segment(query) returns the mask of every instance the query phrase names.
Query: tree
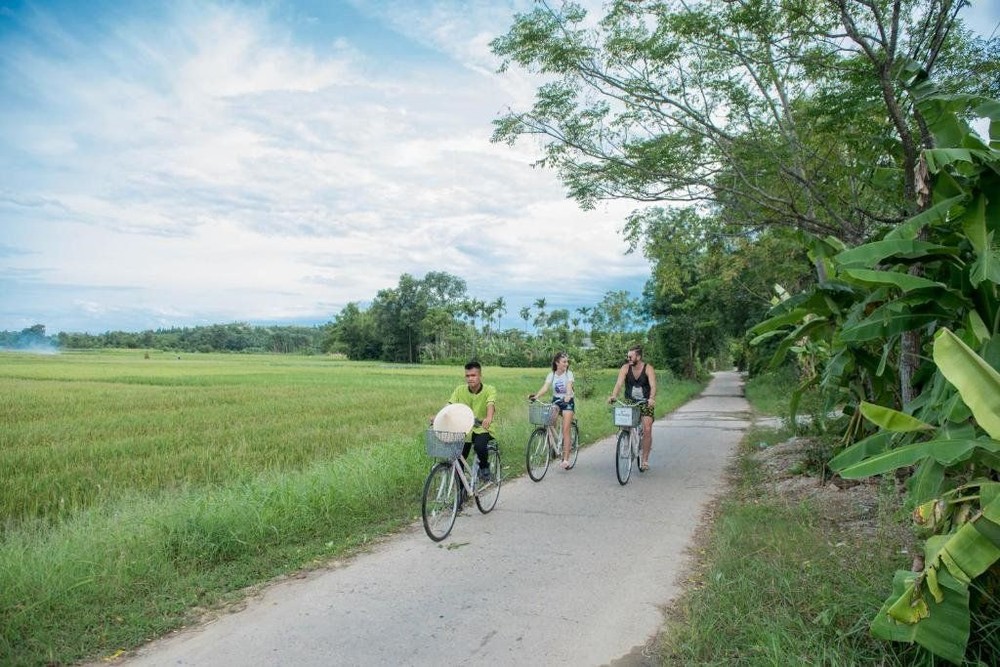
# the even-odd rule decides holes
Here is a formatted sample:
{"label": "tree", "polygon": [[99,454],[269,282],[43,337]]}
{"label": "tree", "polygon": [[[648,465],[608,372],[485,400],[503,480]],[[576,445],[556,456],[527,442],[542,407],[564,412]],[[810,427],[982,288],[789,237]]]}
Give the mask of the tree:
{"label": "tree", "polygon": [[[644,202],[698,203],[725,217],[726,223],[790,227],[856,244],[922,210],[914,179],[920,150],[934,144],[930,131],[911,95],[912,87],[945,62],[948,83],[968,86],[972,71],[951,54],[972,53],[972,68],[988,62],[986,45],[970,41],[955,20],[964,3],[950,0],[823,0],[690,3],[682,1],[616,0],[595,27],[587,27],[585,10],[570,2],[556,9],[541,1],[531,13],[518,15],[508,33],[492,42],[493,51],[503,59],[502,70],[515,64],[547,76],[530,111],[511,111],[495,121],[494,141],[514,142],[524,135],[541,137],[546,143],[540,165],[555,169],[573,197],[586,208],[601,199],[621,198]],[[911,399],[910,380],[920,344],[915,331],[903,339],[901,385],[904,400]]]}
{"label": "tree", "polygon": [[499,324],[503,317],[507,312],[507,306],[505,298],[501,296],[492,302],[491,306],[497,317],[497,325],[499,329]]}
{"label": "tree", "polygon": [[529,307],[525,306],[520,309],[519,316],[524,320],[525,331],[527,331],[527,327],[531,317],[531,312]]}
{"label": "tree", "polygon": [[351,360],[376,359],[381,356],[381,340],[376,334],[374,320],[370,311],[362,310],[356,302],[351,302],[346,305],[335,318],[324,347],[328,350],[342,351]]}
{"label": "tree", "polygon": [[635,331],[642,326],[643,320],[640,303],[625,290],[613,290],[605,293],[604,297],[593,309],[592,317],[596,328],[606,332],[624,334]]}
{"label": "tree", "polygon": [[540,297],[535,300],[534,305],[536,310],[536,314],[533,323],[534,326],[537,331],[543,327],[546,319],[546,298]]}

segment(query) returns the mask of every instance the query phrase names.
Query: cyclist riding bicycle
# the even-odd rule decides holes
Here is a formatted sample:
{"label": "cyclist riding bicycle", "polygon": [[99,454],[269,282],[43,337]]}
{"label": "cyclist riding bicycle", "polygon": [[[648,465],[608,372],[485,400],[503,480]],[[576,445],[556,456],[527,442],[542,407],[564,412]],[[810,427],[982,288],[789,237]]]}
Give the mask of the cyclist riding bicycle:
{"label": "cyclist riding bicycle", "polygon": [[571,467],[570,456],[572,444],[571,426],[575,410],[574,383],[574,373],[568,369],[569,358],[567,353],[560,351],[554,356],[552,362],[552,370],[547,375],[541,388],[536,392],[529,395],[529,400],[535,400],[540,396],[544,395],[551,385],[553,393],[552,403],[556,405],[563,420],[563,427],[562,460],[560,465],[564,470]]}
{"label": "cyclist riding bicycle", "polygon": [[640,470],[645,471],[649,466],[648,462],[651,449],[655,399],[657,389],[655,372],[652,366],[642,360],[642,346],[636,345],[629,348],[626,362],[620,369],[616,383],[607,402],[613,404],[624,384],[625,390],[625,400],[647,400],[639,407],[644,430],[641,444],[640,465]]}
{"label": "cyclist riding bicycle", "polygon": [[489,481],[490,477],[488,458],[488,443],[496,437],[493,428],[497,390],[492,384],[483,384],[481,364],[477,361],[473,360],[465,364],[465,383],[455,388],[448,401],[449,404],[461,403],[470,407],[476,420],[476,424],[467,438],[461,455],[467,459],[471,448],[475,448],[479,463],[481,481]]}

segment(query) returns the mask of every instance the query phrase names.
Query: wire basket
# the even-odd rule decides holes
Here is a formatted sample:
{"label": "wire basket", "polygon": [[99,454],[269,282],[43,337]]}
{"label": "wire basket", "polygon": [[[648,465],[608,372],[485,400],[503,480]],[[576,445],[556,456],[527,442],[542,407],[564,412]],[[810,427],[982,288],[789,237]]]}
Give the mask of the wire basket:
{"label": "wire basket", "polygon": [[548,425],[551,421],[553,412],[556,408],[555,404],[549,403],[531,402],[529,405],[529,423],[536,425]]}
{"label": "wire basket", "polygon": [[622,427],[636,427],[640,423],[641,415],[640,410],[638,406],[618,406],[613,409],[613,417],[615,426]]}
{"label": "wire basket", "polygon": [[433,429],[427,429],[425,438],[427,454],[431,457],[445,459],[454,460],[461,454],[465,441],[466,434],[462,432],[437,431]]}

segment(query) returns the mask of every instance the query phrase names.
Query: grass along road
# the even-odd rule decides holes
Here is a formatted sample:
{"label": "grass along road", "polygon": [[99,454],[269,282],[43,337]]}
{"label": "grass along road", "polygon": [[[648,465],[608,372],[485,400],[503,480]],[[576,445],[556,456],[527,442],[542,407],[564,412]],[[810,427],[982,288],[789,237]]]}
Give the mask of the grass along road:
{"label": "grass along road", "polygon": [[[0,353],[0,518],[0,664],[25,665],[68,663],[127,650],[197,618],[199,612],[241,598],[249,587],[297,570],[323,564],[413,520],[419,513],[419,494],[429,461],[423,450],[423,426],[462,379],[462,368],[353,363],[329,358],[258,355],[186,355],[117,351],[43,356]],[[523,471],[523,445],[529,434],[524,397],[537,388],[546,370],[486,368],[483,377],[500,389],[500,436],[508,475]],[[578,401],[582,439],[589,443],[612,432],[611,420],[600,397]],[[657,413],[668,412],[700,389],[695,383],[661,382]],[[602,397],[613,384],[615,370],[574,371]]]}

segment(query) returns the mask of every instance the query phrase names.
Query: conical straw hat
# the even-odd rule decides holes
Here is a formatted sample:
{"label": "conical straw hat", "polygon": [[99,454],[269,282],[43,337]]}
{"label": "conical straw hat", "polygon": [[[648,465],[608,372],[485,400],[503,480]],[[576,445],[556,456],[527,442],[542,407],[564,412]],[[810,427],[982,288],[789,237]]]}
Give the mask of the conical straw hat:
{"label": "conical straw hat", "polygon": [[471,430],[474,424],[474,414],[472,410],[469,406],[462,404],[449,404],[444,407],[438,412],[433,421],[433,430],[440,432],[461,433],[463,435]]}

